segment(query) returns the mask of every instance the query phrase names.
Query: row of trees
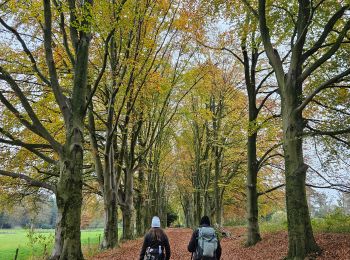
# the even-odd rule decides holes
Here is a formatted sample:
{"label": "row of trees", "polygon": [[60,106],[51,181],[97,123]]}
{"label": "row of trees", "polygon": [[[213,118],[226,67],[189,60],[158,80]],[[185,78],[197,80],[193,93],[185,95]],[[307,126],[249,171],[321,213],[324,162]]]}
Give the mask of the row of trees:
{"label": "row of trees", "polygon": [[100,1],[96,3],[89,1],[39,1],[25,2],[6,1],[0,5],[2,9],[1,21],[4,36],[2,44],[8,46],[2,50],[1,77],[2,81],[0,99],[2,104],[1,135],[3,165],[0,174],[17,179],[2,178],[4,191],[2,195],[20,199],[24,196],[44,194],[48,192],[55,194],[58,211],[52,259],[83,259],[80,241],[81,213],[83,194],[94,193],[102,197],[104,202],[105,227],[102,248],[113,248],[118,242],[118,211],[122,212],[124,239],[131,239],[143,233],[148,226],[152,215],[160,215],[166,224],[169,202],[166,195],[167,187],[166,177],[168,161],[163,162],[173,148],[167,138],[175,132],[172,124],[181,102],[201,79],[202,75],[186,75],[195,50],[190,47],[179,15],[183,7],[180,2],[154,1]]}
{"label": "row of trees", "polygon": [[[194,14],[203,18],[203,10],[207,11],[203,19],[208,20],[208,14],[215,17],[222,15],[227,23],[220,21],[219,32],[223,27],[223,31],[214,41],[211,29],[207,35],[193,34],[201,45],[213,50],[227,52],[243,67],[245,86],[247,90],[248,106],[248,139],[247,160],[248,170],[247,174],[248,226],[248,245],[253,245],[260,240],[258,221],[258,196],[285,185],[288,222],[289,246],[288,259],[303,259],[307,254],[320,251],[313,237],[305,190],[305,186],[336,188],[342,191],[349,191],[349,186],[340,183],[335,184],[313,169],[326,183],[325,187],[306,183],[306,173],[309,167],[305,162],[303,142],[308,137],[322,136],[318,140],[324,141],[327,146],[342,147],[335,155],[341,157],[348,154],[347,150],[341,151],[349,145],[348,128],[349,81],[348,56],[349,22],[347,18],[349,10],[349,4],[321,1],[315,3],[311,1],[286,2],[258,1],[244,1],[244,4],[215,1],[215,2],[203,2],[194,8]],[[274,157],[283,157],[285,182],[263,192],[257,192],[257,174],[265,164],[272,165],[270,160]],[[282,132],[278,142],[265,149],[261,145],[257,151],[257,137],[267,141],[260,132],[264,133],[263,123],[274,118],[280,118]],[[277,94],[280,96],[279,109],[275,111],[266,103]],[[282,143],[283,153],[274,149]],[[270,113],[264,113],[263,108],[268,109]],[[335,152],[333,147],[328,153]],[[197,16],[192,22],[196,22]]]}
{"label": "row of trees", "polygon": [[[316,3],[306,0],[296,2],[250,1],[204,1],[128,0],[78,1],[43,0],[39,1],[5,1],[0,4],[2,32],[0,70],[0,111],[1,175],[14,178],[2,178],[2,195],[20,199],[29,195],[40,196],[51,192],[55,195],[58,211],[52,259],[83,259],[80,241],[81,213],[83,195],[95,194],[103,199],[105,221],[102,248],[112,248],[118,244],[118,212],[122,213],[124,239],[131,239],[144,233],[153,214],[159,215],[165,224],[169,205],[179,201],[183,209],[187,226],[197,225],[202,214],[210,215],[217,224],[222,225],[224,205],[247,201],[248,245],[253,245],[261,239],[259,231],[259,197],[285,185],[290,259],[302,259],[308,254],[319,250],[313,236],[305,192],[306,185],[317,186],[306,181],[308,166],[305,162],[303,143],[305,136],[323,141],[322,148],[337,157],[348,144],[349,98],[349,5],[340,1],[320,1]],[[345,191],[348,187],[325,179],[328,187]],[[286,181],[276,182],[283,171]]]}

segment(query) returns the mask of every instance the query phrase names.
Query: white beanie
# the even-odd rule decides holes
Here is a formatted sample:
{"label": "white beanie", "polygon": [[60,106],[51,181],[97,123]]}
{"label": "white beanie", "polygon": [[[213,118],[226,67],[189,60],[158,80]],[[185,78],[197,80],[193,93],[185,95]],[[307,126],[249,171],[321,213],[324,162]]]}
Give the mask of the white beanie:
{"label": "white beanie", "polygon": [[160,220],[158,216],[154,216],[152,219],[151,227],[154,228],[159,228],[160,226]]}

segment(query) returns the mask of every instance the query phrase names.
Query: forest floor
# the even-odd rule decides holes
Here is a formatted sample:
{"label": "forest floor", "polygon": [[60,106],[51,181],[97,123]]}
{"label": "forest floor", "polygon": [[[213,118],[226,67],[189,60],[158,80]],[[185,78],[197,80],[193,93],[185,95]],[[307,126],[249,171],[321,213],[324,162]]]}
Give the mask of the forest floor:
{"label": "forest floor", "polygon": [[[244,247],[245,235],[245,228],[227,228],[231,233],[230,237],[221,239],[222,252],[222,260],[274,260],[283,259],[287,253],[287,232],[263,233],[261,242],[254,246],[248,248]],[[319,233],[315,234],[318,245],[323,249],[322,255],[317,257],[317,260],[350,260],[350,234]],[[191,255],[187,250],[187,246],[193,230],[188,229],[176,229],[170,228],[165,230],[170,240],[172,254],[171,259],[178,260],[183,260],[190,259]],[[136,239],[138,240],[128,241],[122,244],[119,248],[102,252],[94,256],[91,260],[112,259],[110,260],[139,259],[139,252],[142,245],[142,239]]]}

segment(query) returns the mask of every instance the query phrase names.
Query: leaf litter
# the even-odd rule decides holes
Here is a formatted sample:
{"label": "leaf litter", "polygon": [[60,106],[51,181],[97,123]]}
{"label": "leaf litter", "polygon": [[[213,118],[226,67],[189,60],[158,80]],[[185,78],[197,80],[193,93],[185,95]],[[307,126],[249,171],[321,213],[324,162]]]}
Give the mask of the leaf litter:
{"label": "leaf litter", "polygon": [[[228,228],[232,236],[221,239],[222,253],[222,260],[278,260],[282,259],[287,255],[288,243],[288,239],[287,232],[283,231],[274,233],[263,233],[261,242],[254,246],[248,247],[244,247],[245,237],[245,228]],[[320,233],[315,234],[317,243],[322,249],[322,255],[307,258],[307,259],[328,260],[350,260],[350,234]],[[165,230],[169,238],[171,246],[171,259],[176,260],[182,260],[191,259],[191,254],[186,249],[192,233],[192,229],[176,228],[170,228]],[[140,238],[138,239],[124,242],[118,248],[101,252],[90,259],[93,260],[120,260],[139,259],[139,253],[144,239]]]}

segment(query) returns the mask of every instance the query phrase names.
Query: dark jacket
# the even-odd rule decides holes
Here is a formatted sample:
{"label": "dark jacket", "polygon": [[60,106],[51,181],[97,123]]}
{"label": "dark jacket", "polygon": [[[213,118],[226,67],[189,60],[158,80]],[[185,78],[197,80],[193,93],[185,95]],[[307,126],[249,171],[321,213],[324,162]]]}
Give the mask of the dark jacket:
{"label": "dark jacket", "polygon": [[[158,241],[152,237],[152,234],[148,232],[145,236],[144,239],[143,245],[140,254],[140,260],[143,260],[146,253],[146,249],[149,247],[154,248],[158,248],[159,245],[163,246],[162,247],[162,255],[161,259],[164,260],[169,260],[171,255],[170,247],[168,238],[164,232],[164,234],[163,238],[162,236],[160,241]],[[165,250],[165,255],[164,253]]]}
{"label": "dark jacket", "polygon": [[[197,241],[198,235],[199,230],[197,228],[193,233],[190,241],[188,245],[188,251],[194,253],[194,259],[197,260],[196,256],[195,255],[196,250],[198,245],[198,239]],[[219,260],[221,257],[221,253],[222,249],[221,248],[220,242],[218,239],[218,245],[215,253],[216,257],[216,260]],[[205,224],[201,225],[198,227],[209,227],[209,225]]]}

